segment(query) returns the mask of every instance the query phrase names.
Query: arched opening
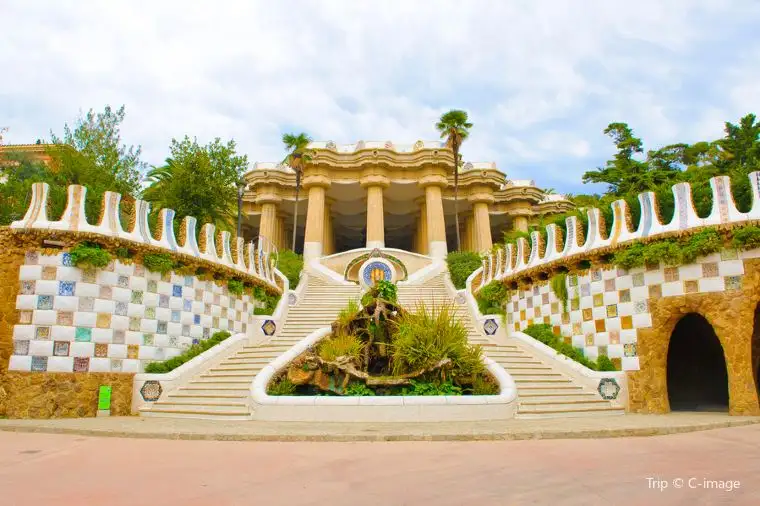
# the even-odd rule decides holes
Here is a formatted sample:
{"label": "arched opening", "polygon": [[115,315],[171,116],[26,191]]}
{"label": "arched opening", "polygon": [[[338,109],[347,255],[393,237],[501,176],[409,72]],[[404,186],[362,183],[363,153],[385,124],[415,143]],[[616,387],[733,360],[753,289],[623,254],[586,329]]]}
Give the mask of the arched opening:
{"label": "arched opening", "polygon": [[756,307],[754,319],[753,333],[751,347],[751,361],[754,380],[759,399],[760,397],[760,302]]}
{"label": "arched opening", "polygon": [[694,313],[686,314],[677,324],[670,338],[667,360],[667,385],[671,410],[716,411],[726,411],[728,407],[728,377],[723,350],[718,338],[709,322],[701,315]]}

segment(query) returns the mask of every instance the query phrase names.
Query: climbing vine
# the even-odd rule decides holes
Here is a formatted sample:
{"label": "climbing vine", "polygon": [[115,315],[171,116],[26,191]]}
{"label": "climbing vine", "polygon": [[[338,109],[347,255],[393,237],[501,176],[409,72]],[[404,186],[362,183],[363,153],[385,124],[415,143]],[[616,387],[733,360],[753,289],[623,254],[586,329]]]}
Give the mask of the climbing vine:
{"label": "climbing vine", "polygon": [[563,312],[567,312],[568,308],[569,295],[568,293],[566,280],[567,278],[567,274],[563,272],[557,274],[551,278],[550,285],[552,291],[560,302],[562,303]]}

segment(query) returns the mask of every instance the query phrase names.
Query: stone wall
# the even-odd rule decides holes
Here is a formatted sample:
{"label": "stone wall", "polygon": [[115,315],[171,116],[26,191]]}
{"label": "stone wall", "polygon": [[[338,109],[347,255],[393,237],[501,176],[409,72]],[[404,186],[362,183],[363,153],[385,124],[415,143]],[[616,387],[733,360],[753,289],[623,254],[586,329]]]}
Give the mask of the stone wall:
{"label": "stone wall", "polygon": [[8,405],[10,392],[7,382],[9,360],[13,352],[13,343],[12,339],[13,327],[17,321],[16,301],[19,289],[19,281],[18,274],[20,266],[24,260],[24,243],[16,241],[8,229],[0,229],[0,281],[0,416],[7,416]]}

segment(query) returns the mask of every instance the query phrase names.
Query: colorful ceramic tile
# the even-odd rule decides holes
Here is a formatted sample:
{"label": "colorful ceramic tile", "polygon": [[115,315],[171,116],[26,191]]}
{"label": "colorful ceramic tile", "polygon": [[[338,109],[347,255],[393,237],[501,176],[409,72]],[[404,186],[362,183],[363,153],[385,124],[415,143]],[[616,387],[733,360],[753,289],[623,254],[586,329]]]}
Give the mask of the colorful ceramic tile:
{"label": "colorful ceramic tile", "polygon": [[177,297],[182,297],[182,286],[180,285],[173,285],[172,290],[172,296]]}
{"label": "colorful ceramic tile", "polygon": [[639,300],[634,303],[634,313],[636,314],[640,314],[647,313],[648,311],[648,301],[646,300]]}
{"label": "colorful ceramic tile", "polygon": [[533,288],[533,295],[535,296],[539,295],[540,291],[539,287],[538,285],[534,285]]}
{"label": "colorful ceramic tile", "polygon": [[150,293],[156,293],[157,291],[157,282],[154,280],[149,280],[147,283],[147,291]]}
{"label": "colorful ceramic tile", "polygon": [[55,280],[57,275],[57,266],[45,265],[42,270],[42,280]]}
{"label": "colorful ceramic tile", "polygon": [[78,308],[80,312],[89,312],[93,311],[94,307],[94,298],[90,297],[80,297],[79,300]]}
{"label": "colorful ceramic tile", "polygon": [[594,269],[590,271],[591,277],[591,279],[593,282],[602,280],[602,271],[599,269]]}
{"label": "colorful ceramic tile", "polygon": [[525,320],[527,316],[526,315],[526,310],[521,310],[519,319],[521,320]]}
{"label": "colorful ceramic tile", "polygon": [[601,345],[597,347],[599,357],[600,356],[607,356],[608,352],[608,350],[606,345]]}
{"label": "colorful ceramic tile", "polygon": [[144,294],[142,290],[133,290],[131,293],[131,303],[136,304],[143,304],[143,300]]}
{"label": "colorful ceramic tile", "polygon": [[156,315],[156,311],[155,307],[146,307],[145,310],[145,318],[150,319],[155,319]]}
{"label": "colorful ceramic tile", "polygon": [[615,278],[611,278],[613,279],[609,279],[605,280],[605,292],[612,292],[616,290],[616,282]]}
{"label": "colorful ceramic tile", "polygon": [[550,306],[550,311],[552,314],[556,314],[560,312],[559,309],[559,303],[557,302],[553,302]]}
{"label": "colorful ceramic tile", "polygon": [[117,286],[123,288],[129,288],[129,279],[127,276],[121,275],[117,277]]}
{"label": "colorful ceramic tile", "polygon": [[121,372],[123,364],[123,360],[121,359],[111,359],[111,364],[110,362],[112,372]]}
{"label": "colorful ceramic tile", "polygon": [[588,321],[592,320],[592,309],[590,308],[583,308],[582,313],[583,321]]}
{"label": "colorful ceramic tile", "polygon": [[168,308],[169,306],[169,296],[167,295],[161,294],[163,295],[159,295],[159,307],[164,308]]}
{"label": "colorful ceramic tile", "polygon": [[108,300],[112,299],[112,287],[108,286],[101,285],[99,291],[99,298],[102,299]]}
{"label": "colorful ceramic tile", "polygon": [[203,290],[201,289],[196,289],[195,291],[195,295],[194,300],[197,301],[202,301],[203,295]]}
{"label": "colorful ceramic tile", "polygon": [[665,267],[664,272],[664,276],[665,282],[673,282],[679,280],[679,271],[677,267]]}
{"label": "colorful ceramic tile", "polygon": [[31,371],[38,372],[43,372],[47,370],[48,357],[33,356],[31,362]]}
{"label": "colorful ceramic tile", "polygon": [[107,358],[108,356],[108,344],[106,343],[96,343],[94,349],[95,357],[102,358]]}
{"label": "colorful ceramic tile", "polygon": [[193,285],[193,277],[191,276],[184,276],[184,286],[187,287],[192,287]]}
{"label": "colorful ceramic tile", "polygon": [[13,340],[13,350],[14,355],[28,355],[29,351],[29,341],[27,340],[19,341],[21,340]]}
{"label": "colorful ceramic tile", "polygon": [[632,316],[623,316],[620,318],[621,328],[624,330],[628,330],[633,328],[632,320]]}
{"label": "colorful ceramic tile", "polygon": [[37,310],[49,310],[53,309],[53,296],[49,295],[39,295],[37,301]]}
{"label": "colorful ceramic tile", "polygon": [[[528,309],[532,309],[533,307],[533,297],[529,297],[526,301],[527,303],[527,307]],[[227,309],[225,308],[224,308],[225,310]]]}
{"label": "colorful ceramic tile", "polygon": [[696,280],[687,280],[689,281],[684,281],[684,293],[694,293],[698,292],[699,287],[698,286],[698,281]]}
{"label": "colorful ceramic tile", "polygon": [[66,326],[73,326],[73,313],[71,312],[59,311],[56,317],[56,321],[57,325]]}
{"label": "colorful ceramic tile", "polygon": [[138,317],[130,317],[129,322],[129,330],[132,331],[139,331],[140,329],[140,325],[141,319]]}
{"label": "colorful ceramic tile", "polygon": [[541,308],[539,307],[535,307],[534,310],[534,318],[540,318],[542,314],[541,312]]}
{"label": "colorful ceramic tile", "polygon": [[568,277],[569,286],[572,287],[577,286],[578,284],[578,278],[576,275],[572,275]]}
{"label": "colorful ceramic tile", "polygon": [[153,334],[152,334],[147,333],[143,334],[143,344],[147,346],[153,346],[154,342],[154,338]]}
{"label": "colorful ceramic tile", "polygon": [[63,252],[61,256],[62,265],[68,267],[69,267],[73,266],[72,257],[71,259],[71,254],[67,252]]}
{"label": "colorful ceramic tile", "polygon": [[654,271],[659,270],[660,266],[659,262],[653,262],[649,263],[645,263],[645,270],[648,271]]}
{"label": "colorful ceramic tile", "polygon": [[623,303],[632,301],[631,300],[631,296],[630,289],[619,290],[619,302]]}
{"label": "colorful ceramic tile", "polygon": [[561,316],[561,320],[562,324],[569,324],[570,322],[570,315],[568,312],[564,312]]}
{"label": "colorful ceramic tile", "polygon": [[200,342],[200,340],[196,338],[192,339],[192,344],[195,345],[199,344]]}
{"label": "colorful ceramic tile", "polygon": [[76,283],[73,281],[59,281],[58,295],[65,296],[73,296],[75,292],[75,287]]}
{"label": "colorful ceramic tile", "polygon": [[219,294],[215,294],[213,300],[213,304],[216,305],[220,305],[220,303],[221,299]]}
{"label": "colorful ceramic tile", "polygon": [[639,287],[644,286],[644,273],[636,273],[632,275],[632,282],[634,287]]}
{"label": "colorful ceramic tile", "polygon": [[616,271],[617,278],[618,277],[620,277],[628,275],[628,270],[620,267],[618,267]]}
{"label": "colorful ceramic tile", "polygon": [[91,329],[83,327],[77,327],[75,333],[75,340],[78,342],[91,342]]}
{"label": "colorful ceramic tile", "polygon": [[711,262],[707,263],[702,263],[702,276],[705,278],[714,277],[718,277],[718,266],[717,262]]}
{"label": "colorful ceramic tile", "polygon": [[202,332],[203,338],[208,338],[210,335],[210,328],[206,327],[203,328],[203,334]]}
{"label": "colorful ceramic tile", "polygon": [[35,339],[42,340],[46,340],[50,339],[51,332],[51,328],[48,326],[40,326],[35,329]]}
{"label": "colorful ceramic tile", "polygon": [[186,299],[184,300],[183,301],[183,310],[186,311],[192,311],[192,301],[187,299]]}
{"label": "colorful ceramic tile", "polygon": [[87,283],[93,284],[97,282],[97,270],[91,268],[87,269],[82,269],[82,282]]}
{"label": "colorful ceramic tile", "polygon": [[[221,311],[221,315],[219,315],[223,318],[227,318],[228,316],[228,308],[224,307]],[[528,308],[531,309],[533,308],[532,304],[530,304],[529,303]]]}
{"label": "colorful ceramic tile", "polygon": [[581,334],[582,329],[581,324],[580,322],[574,322],[572,328],[573,335],[577,335]]}
{"label": "colorful ceramic tile", "polygon": [[624,353],[625,357],[635,357],[637,354],[637,347],[636,343],[626,343],[628,344],[624,344]]}
{"label": "colorful ceramic tile", "polygon": [[174,310],[172,311],[171,312],[171,321],[175,323],[179,323],[180,321],[180,315],[181,317],[180,311]]}
{"label": "colorful ceramic tile", "polygon": [[191,336],[190,335],[190,326],[188,325],[182,325],[182,329],[181,330],[182,336],[187,337]]}
{"label": "colorful ceramic tile", "polygon": [[25,264],[28,265],[37,265],[39,260],[39,253],[37,252],[26,252],[25,255]]}
{"label": "colorful ceramic tile", "polygon": [[198,324],[200,324],[200,315],[196,314],[193,318],[193,323],[197,325]]}
{"label": "colorful ceramic tile", "polygon": [[590,284],[586,283],[585,283],[581,285],[581,296],[589,296],[591,292],[590,288]]}
{"label": "colorful ceramic tile", "polygon": [[19,316],[19,324],[30,324],[32,323],[33,315],[33,311],[31,310],[21,310],[18,312]]}
{"label": "colorful ceramic tile", "polygon": [[595,320],[595,328],[596,332],[605,332],[606,330],[606,320],[602,319],[599,319]]}
{"label": "colorful ceramic tile", "polygon": [[592,333],[588,333],[584,336],[585,338],[585,345],[588,346],[593,346],[594,342],[594,334]]}
{"label": "colorful ceramic tile", "polygon": [[723,250],[720,252],[721,260],[725,261],[736,260],[739,258],[737,250],[729,249],[731,250]]}
{"label": "colorful ceramic tile", "polygon": [[145,268],[143,265],[139,264],[135,264],[134,267],[134,274],[132,274],[136,277],[144,277],[145,275]]}
{"label": "colorful ceramic tile", "polygon": [[727,276],[724,278],[725,282],[725,290],[742,290],[742,276]]}
{"label": "colorful ceramic tile", "polygon": [[157,333],[160,334],[166,334],[167,332],[167,323],[168,322],[159,320],[157,323]]}
{"label": "colorful ceramic tile", "polygon": [[171,280],[171,272],[166,272],[161,274],[161,281],[168,282],[172,281]]}
{"label": "colorful ceramic tile", "polygon": [[139,354],[139,345],[135,344],[131,344],[133,345],[128,345],[127,350],[127,358],[130,359],[137,359]]}
{"label": "colorful ceramic tile", "polygon": [[549,295],[548,293],[544,293],[543,295],[542,293],[542,304],[549,304]]}
{"label": "colorful ceramic tile", "polygon": [[604,303],[603,294],[599,293],[600,294],[595,294],[593,297],[593,303],[594,307],[600,307],[604,305]]}
{"label": "colorful ceramic tile", "polygon": [[[266,336],[272,336],[276,330],[276,326],[273,320],[266,320],[262,325],[262,330]],[[484,325],[484,329],[486,332],[493,331],[489,335],[493,335],[498,328],[498,324],[492,319],[488,319]],[[487,324],[490,320],[491,324]],[[488,327],[485,326],[488,325]]]}
{"label": "colorful ceramic tile", "polygon": [[617,330],[610,330],[609,333],[609,338],[610,344],[619,344],[620,342],[620,332]]}
{"label": "colorful ceramic tile", "polygon": [[219,328],[219,317],[213,317],[212,320],[212,327],[215,328]]}
{"label": "colorful ceramic tile", "polygon": [[112,340],[114,344],[124,344],[125,342],[125,331],[123,330],[114,330]]}
{"label": "colorful ceramic tile", "polygon": [[617,304],[606,305],[606,313],[608,318],[613,318],[618,316]]}
{"label": "colorful ceramic tile", "polygon": [[89,367],[90,357],[74,357],[73,364],[73,372],[89,372]]}
{"label": "colorful ceramic tile", "polygon": [[119,301],[115,303],[115,308],[114,313],[117,315],[122,316],[126,316],[128,311],[128,303],[121,301]]}
{"label": "colorful ceramic tile", "polygon": [[20,294],[25,295],[35,295],[36,282],[32,280],[33,281],[22,281],[20,288]]}
{"label": "colorful ceramic tile", "polygon": [[660,284],[653,284],[655,285],[651,285],[648,287],[649,297],[652,298],[661,298],[662,296],[662,288]]}
{"label": "colorful ceramic tile", "polygon": [[577,297],[575,297],[570,300],[570,306],[572,311],[575,311],[579,309],[579,307],[580,299]]}
{"label": "colorful ceramic tile", "polygon": [[210,315],[211,313],[211,305],[209,304],[205,304],[204,307],[204,315]]}

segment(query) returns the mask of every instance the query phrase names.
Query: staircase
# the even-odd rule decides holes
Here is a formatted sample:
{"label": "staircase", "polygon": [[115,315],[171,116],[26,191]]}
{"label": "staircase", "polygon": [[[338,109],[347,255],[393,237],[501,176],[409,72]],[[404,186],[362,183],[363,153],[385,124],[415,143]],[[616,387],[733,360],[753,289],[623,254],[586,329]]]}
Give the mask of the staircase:
{"label": "staircase", "polygon": [[239,420],[249,419],[251,414],[249,407],[249,390],[255,375],[269,363],[296,343],[318,328],[330,325],[341,309],[345,307],[350,299],[360,297],[360,287],[335,284],[310,276],[307,286],[298,305],[290,308],[286,321],[273,338],[267,342],[251,346],[246,346],[190,381],[187,385],[169,393],[166,397],[140,410],[141,415],[149,416]]}
{"label": "staircase", "polygon": [[518,394],[517,418],[544,418],[623,414],[625,410],[611,406],[610,402],[603,399],[594,391],[579,384],[554,365],[552,359],[542,355],[517,339],[510,338],[506,344],[501,345],[491,342],[475,324],[465,304],[454,304],[446,285],[442,274],[420,285],[412,286],[399,286],[398,293],[399,303],[408,309],[413,309],[417,301],[422,301],[429,307],[434,304],[437,306],[448,305],[453,308],[455,315],[467,329],[470,343],[481,345],[486,355],[507,370],[515,382]]}

